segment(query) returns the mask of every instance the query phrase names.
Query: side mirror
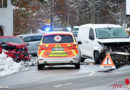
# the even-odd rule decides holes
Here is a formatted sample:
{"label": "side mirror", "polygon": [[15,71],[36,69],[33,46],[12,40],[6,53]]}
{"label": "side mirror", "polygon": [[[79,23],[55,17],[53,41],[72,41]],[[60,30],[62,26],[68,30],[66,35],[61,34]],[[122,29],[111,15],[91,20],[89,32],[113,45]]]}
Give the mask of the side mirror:
{"label": "side mirror", "polygon": [[78,41],[78,44],[82,44],[82,42],[80,41]]}
{"label": "side mirror", "polygon": [[0,55],[2,52],[2,46],[0,44]]}
{"label": "side mirror", "polygon": [[94,37],[90,36],[89,37],[90,40],[94,40]]}

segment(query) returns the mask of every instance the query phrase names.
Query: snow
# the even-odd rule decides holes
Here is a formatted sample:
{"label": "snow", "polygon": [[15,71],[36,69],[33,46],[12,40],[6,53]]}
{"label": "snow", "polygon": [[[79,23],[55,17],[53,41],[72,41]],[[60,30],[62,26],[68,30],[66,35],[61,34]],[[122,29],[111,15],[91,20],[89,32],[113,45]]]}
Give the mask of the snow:
{"label": "snow", "polygon": [[130,0],[126,0],[126,14],[129,15],[130,15]]}
{"label": "snow", "polygon": [[81,25],[80,27],[84,27],[93,28],[99,28],[112,27],[122,27],[120,25],[110,24],[83,24],[85,25]]}
{"label": "snow", "polygon": [[123,66],[116,70],[116,72],[127,71],[129,71],[130,67],[130,65],[127,65]]}
{"label": "snow", "polygon": [[128,90],[129,89],[124,86],[121,88],[113,88],[113,86],[95,86],[97,87],[92,87],[88,88],[80,89],[81,90],[95,90],[95,89],[96,88],[96,90]]}
{"label": "snow", "polygon": [[18,72],[19,72],[20,68],[21,70],[22,65],[19,63],[14,62],[12,58],[10,57],[6,57],[8,56],[4,53],[0,54],[0,77],[12,74]]}
{"label": "snow", "polygon": [[[105,67],[101,67],[101,65],[97,65],[93,64],[95,63],[95,60],[91,59],[85,59],[85,63],[89,63],[89,65],[87,65],[88,70],[87,68],[87,70],[93,72],[101,71],[99,72],[108,70],[113,69],[113,68],[111,68],[107,67],[109,68]],[[116,68],[114,68],[114,69],[115,69]]]}
{"label": "snow", "polygon": [[127,28],[124,30],[129,31],[130,31],[130,28]]}

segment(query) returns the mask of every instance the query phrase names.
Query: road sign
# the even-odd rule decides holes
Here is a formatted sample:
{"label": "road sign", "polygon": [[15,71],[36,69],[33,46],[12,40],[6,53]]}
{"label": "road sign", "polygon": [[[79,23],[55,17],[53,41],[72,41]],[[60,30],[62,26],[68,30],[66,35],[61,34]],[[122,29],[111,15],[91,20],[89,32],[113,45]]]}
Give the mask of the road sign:
{"label": "road sign", "polygon": [[109,54],[110,53],[108,53],[100,66],[100,68],[105,68],[112,69],[116,69],[116,68]]}

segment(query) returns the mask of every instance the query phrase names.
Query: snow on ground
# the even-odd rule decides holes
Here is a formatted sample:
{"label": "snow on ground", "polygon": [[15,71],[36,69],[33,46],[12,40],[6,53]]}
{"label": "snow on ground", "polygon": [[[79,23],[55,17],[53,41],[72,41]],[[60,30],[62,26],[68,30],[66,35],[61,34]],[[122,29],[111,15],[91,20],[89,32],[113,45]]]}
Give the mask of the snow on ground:
{"label": "snow on ground", "polygon": [[25,66],[36,66],[37,64],[37,56],[31,56],[31,58],[30,62],[25,63]]}
{"label": "snow on ground", "polygon": [[19,71],[21,69],[22,65],[19,63],[14,62],[12,58],[8,57],[7,56],[5,53],[1,53],[3,54],[0,54],[0,77],[4,76],[15,73]]}
{"label": "snow on ground", "polygon": [[95,62],[95,60],[91,59],[85,59],[85,63],[89,64],[85,66],[89,68],[87,70],[92,72],[99,71],[105,71],[109,69],[110,68],[102,68],[101,69],[100,64],[94,64]]}
{"label": "snow on ground", "polygon": [[120,72],[121,71],[129,71],[130,69],[130,65],[125,65],[123,66],[116,70],[116,71]]}
{"label": "snow on ground", "polygon": [[99,90],[129,90],[129,89],[125,87],[127,86],[123,86],[122,88],[113,88],[113,86],[95,86],[97,87],[93,87],[81,89],[79,90],[96,90],[94,89]]}

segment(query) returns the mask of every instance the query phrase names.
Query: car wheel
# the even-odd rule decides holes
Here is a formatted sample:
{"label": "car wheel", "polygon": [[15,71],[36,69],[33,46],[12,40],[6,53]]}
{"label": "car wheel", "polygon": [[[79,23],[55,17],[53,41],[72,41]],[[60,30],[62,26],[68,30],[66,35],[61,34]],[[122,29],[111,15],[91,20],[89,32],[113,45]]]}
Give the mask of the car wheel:
{"label": "car wheel", "polygon": [[94,55],[95,64],[101,64],[101,59],[100,54],[97,50],[96,52],[95,50]]}
{"label": "car wheel", "polygon": [[75,63],[75,68],[78,69],[80,69],[80,63],[76,64]]}
{"label": "car wheel", "polygon": [[81,57],[81,62],[84,62],[85,60],[85,58]]}
{"label": "car wheel", "polygon": [[43,69],[45,65],[41,64],[38,64],[37,67],[38,70],[42,70]]}

